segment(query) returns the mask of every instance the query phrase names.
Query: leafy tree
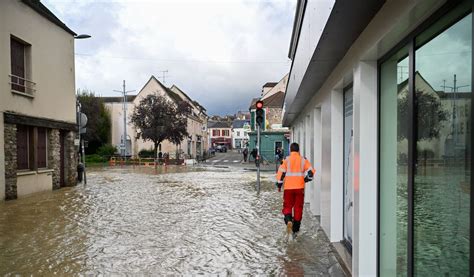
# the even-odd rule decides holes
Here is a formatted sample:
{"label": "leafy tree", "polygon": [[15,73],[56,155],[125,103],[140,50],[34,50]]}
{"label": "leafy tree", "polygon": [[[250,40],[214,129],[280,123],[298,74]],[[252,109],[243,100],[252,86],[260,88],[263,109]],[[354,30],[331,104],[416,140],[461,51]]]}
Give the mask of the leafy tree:
{"label": "leafy tree", "polygon": [[117,147],[111,144],[105,144],[98,148],[97,153],[99,155],[105,157],[112,156],[116,153],[117,153]]}
{"label": "leafy tree", "polygon": [[139,104],[135,107],[130,119],[131,122],[137,130],[137,139],[149,140],[153,142],[154,146],[155,157],[156,155],[159,144],[165,140],[168,140],[177,145],[188,135],[187,128],[187,117],[191,112],[191,107],[187,102],[183,101],[175,103],[160,95],[151,94],[141,100]]}
{"label": "leafy tree", "polygon": [[86,154],[94,154],[102,146],[110,142],[111,138],[111,117],[109,112],[106,108],[103,99],[96,97],[94,92],[86,90],[78,90],[78,99],[81,104],[81,111],[88,117],[87,127],[86,125],[87,131],[83,138],[88,142],[88,146],[86,149]]}
{"label": "leafy tree", "polygon": [[[440,99],[433,94],[426,93],[422,90],[416,90],[417,116],[418,120],[417,125],[418,130],[417,133],[418,140],[430,140],[439,137],[443,122],[448,120],[449,112],[444,109]],[[400,141],[408,137],[408,91],[406,90],[400,93],[398,101],[398,118],[397,122],[398,134],[398,140]]]}

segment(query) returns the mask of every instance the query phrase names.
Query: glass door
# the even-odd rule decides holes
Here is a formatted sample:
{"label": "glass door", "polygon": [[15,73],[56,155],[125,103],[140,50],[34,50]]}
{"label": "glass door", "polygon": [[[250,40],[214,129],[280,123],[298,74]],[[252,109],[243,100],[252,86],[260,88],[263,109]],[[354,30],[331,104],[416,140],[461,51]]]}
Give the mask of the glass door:
{"label": "glass door", "polygon": [[351,251],[352,247],[352,237],[353,215],[353,144],[353,93],[352,86],[344,91],[344,160],[343,158],[344,164],[343,168],[344,172],[344,178],[343,182],[344,186],[344,211],[343,234],[346,245]]}

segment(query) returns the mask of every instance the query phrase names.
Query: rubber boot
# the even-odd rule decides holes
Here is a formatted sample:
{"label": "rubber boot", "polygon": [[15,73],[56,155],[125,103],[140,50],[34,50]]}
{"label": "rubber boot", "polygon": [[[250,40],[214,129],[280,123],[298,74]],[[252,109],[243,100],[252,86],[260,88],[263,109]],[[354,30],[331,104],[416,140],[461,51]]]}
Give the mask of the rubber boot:
{"label": "rubber boot", "polygon": [[287,227],[287,231],[288,235],[291,234],[293,227],[292,215],[285,215],[284,220]]}
{"label": "rubber boot", "polygon": [[297,234],[295,233],[299,232],[301,224],[301,221],[294,221],[293,224],[292,229],[293,233]]}
{"label": "rubber boot", "polygon": [[288,223],[288,222],[292,221],[292,215],[284,215],[284,221],[286,226]]}

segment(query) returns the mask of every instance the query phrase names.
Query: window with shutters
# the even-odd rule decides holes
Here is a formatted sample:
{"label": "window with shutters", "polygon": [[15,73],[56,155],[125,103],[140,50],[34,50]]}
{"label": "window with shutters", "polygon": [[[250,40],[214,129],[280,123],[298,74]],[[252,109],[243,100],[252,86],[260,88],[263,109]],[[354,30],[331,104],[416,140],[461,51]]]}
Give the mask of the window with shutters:
{"label": "window with shutters", "polygon": [[37,128],[37,146],[38,164],[37,168],[47,168],[47,129],[45,128]]}
{"label": "window with shutters", "polygon": [[23,125],[17,125],[17,170],[35,170],[39,168],[43,169],[48,167],[48,151],[47,147],[48,143],[47,137],[48,129],[44,128],[27,126]]}
{"label": "window with shutters", "polygon": [[220,136],[220,130],[213,130],[213,136]]}
{"label": "window with shutters", "polygon": [[29,164],[29,136],[28,128],[27,126],[17,125],[17,169],[20,170],[26,170],[30,169]]}
{"label": "window with shutters", "polygon": [[31,75],[30,64],[31,45],[28,44],[12,36],[11,35],[10,41],[11,63],[11,72],[10,79],[11,87],[12,91],[17,92],[24,93],[32,95],[35,90],[35,83],[29,80]]}

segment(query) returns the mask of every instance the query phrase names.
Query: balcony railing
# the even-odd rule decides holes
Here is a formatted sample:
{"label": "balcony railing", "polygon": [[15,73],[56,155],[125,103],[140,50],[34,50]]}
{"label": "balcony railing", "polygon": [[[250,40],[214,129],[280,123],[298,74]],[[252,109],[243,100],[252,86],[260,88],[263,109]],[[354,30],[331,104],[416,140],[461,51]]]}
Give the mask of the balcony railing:
{"label": "balcony railing", "polygon": [[11,81],[10,83],[12,92],[23,94],[25,94],[29,96],[33,96],[36,91],[36,83],[32,81],[19,76],[13,75],[9,75]]}

